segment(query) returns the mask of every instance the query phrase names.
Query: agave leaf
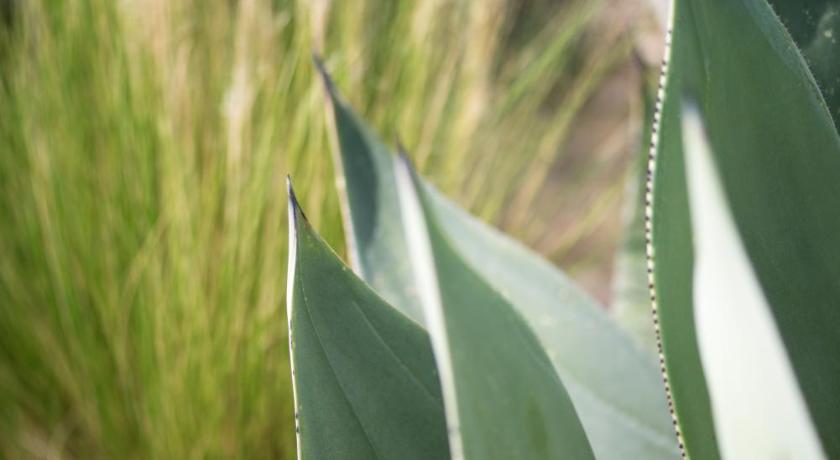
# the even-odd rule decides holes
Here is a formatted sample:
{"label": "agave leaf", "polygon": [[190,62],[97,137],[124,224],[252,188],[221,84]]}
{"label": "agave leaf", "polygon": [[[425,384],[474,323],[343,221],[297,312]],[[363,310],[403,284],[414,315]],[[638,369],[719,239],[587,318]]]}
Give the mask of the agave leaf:
{"label": "agave leaf", "polygon": [[717,437],[723,458],[823,458],[822,450],[770,309],[741,242],[723,193],[702,123],[695,107],[689,106],[683,110],[682,120],[695,255],[694,282],[694,313],[701,358],[707,377]]}
{"label": "agave leaf", "polygon": [[444,410],[434,359],[428,335],[423,328],[386,303],[345,267],[314,231],[304,217],[290,189],[290,247],[287,300],[290,334],[290,346],[298,437],[299,459],[355,459],[388,458],[449,459]]}
{"label": "agave leaf", "polygon": [[840,392],[840,362],[833,351],[840,347],[840,314],[837,307],[840,296],[840,239],[840,213],[836,213],[836,198],[840,192],[840,139],[813,77],[796,47],[765,0],[678,0],[675,4],[672,39],[663,76],[655,153],[649,166],[652,180],[650,196],[652,220],[649,255],[670,392],[687,454],[699,458],[717,458],[718,449],[706,380],[701,362],[694,318],[694,247],[686,184],[681,128],[681,101],[684,94],[695,98],[706,120],[706,129],[721,183],[741,240],[771,311],[826,453],[830,456],[840,455]]}
{"label": "agave leaf", "polygon": [[[603,459],[642,458],[657,459],[678,457],[678,452],[662,391],[661,377],[652,358],[638,348],[628,336],[618,329],[598,305],[555,268],[517,243],[470,216],[440,194],[430,184],[418,179],[426,208],[439,232],[446,236],[450,248],[472,272],[504,298],[525,320],[533,330],[570,395],[596,456]],[[361,193],[380,203],[386,199],[376,196],[384,193],[396,197],[394,169],[377,168],[344,170],[339,193],[350,195],[344,200],[347,216],[357,216],[354,193]],[[367,219],[353,218],[345,221],[365,228],[347,230],[354,233],[390,234],[391,241],[402,240],[393,246],[381,245],[370,250],[371,254],[391,253],[384,260],[399,259],[405,263],[424,255],[415,253],[410,259],[406,233],[390,224],[386,230],[378,228],[383,221],[402,222],[403,214],[398,201],[389,199],[389,207],[381,206],[375,219],[369,212]],[[336,143],[342,148],[336,154],[344,164],[393,164],[395,159],[381,143],[365,148],[344,148],[350,141]],[[339,139],[346,133],[370,131],[341,99],[332,85],[328,84]],[[417,303],[419,290],[413,273],[401,270],[402,276],[391,276],[387,292],[405,291],[392,299],[413,298]],[[456,278],[438,277],[441,289],[457,288]],[[360,245],[355,249],[361,253],[368,252],[367,246]],[[358,125],[340,127],[347,122]]]}
{"label": "agave leaf", "polygon": [[397,164],[396,179],[413,267],[441,377],[453,459],[567,458],[594,459],[589,443],[566,391],[538,340],[513,307],[464,261],[441,230],[439,222],[428,211],[428,203],[421,194],[407,160]]}
{"label": "agave leaf", "polygon": [[788,0],[770,0],[770,3],[784,24],[805,58],[821,90],[823,96],[833,117],[836,127],[840,130],[840,0],[802,0],[793,2]]}
{"label": "agave leaf", "polygon": [[[333,158],[336,165],[336,178],[342,204],[342,212],[350,262],[355,272],[374,288],[385,299],[421,325],[424,320],[408,261],[405,256],[408,252],[401,222],[393,217],[400,213],[393,173],[393,162],[388,150],[373,131],[367,127],[340,97],[322,62],[316,55],[312,57],[321,75],[327,94],[328,109],[334,117],[328,117],[333,145]],[[362,176],[364,181],[352,180]]]}

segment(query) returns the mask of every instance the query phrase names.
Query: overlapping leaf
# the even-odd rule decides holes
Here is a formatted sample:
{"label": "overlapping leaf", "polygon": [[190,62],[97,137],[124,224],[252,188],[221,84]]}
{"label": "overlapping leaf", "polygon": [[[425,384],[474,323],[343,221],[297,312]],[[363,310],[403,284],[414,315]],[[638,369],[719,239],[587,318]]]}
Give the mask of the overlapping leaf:
{"label": "overlapping leaf", "polygon": [[[450,301],[454,308],[470,309],[470,291],[461,287],[467,276],[471,284],[496,292],[498,321],[505,321],[505,308],[512,309],[533,331],[569,394],[597,458],[673,458],[678,455],[661,391],[660,376],[651,357],[637,348],[630,338],[621,332],[591,299],[574,286],[563,274],[516,243],[469,216],[439,194],[427,183],[417,180],[418,195],[423,205],[424,228],[420,229],[441,245],[432,256],[439,292],[467,296],[462,300]],[[400,250],[409,247],[404,206],[400,205],[393,171],[386,168],[346,168],[347,164],[392,165],[395,160],[341,99],[325,74],[336,128],[341,189],[346,195],[346,212],[353,227],[347,232],[384,236],[399,243],[392,246],[374,240],[370,246],[356,242],[357,260],[375,260],[384,253],[383,264],[396,257],[406,264],[424,256]],[[387,280],[358,267],[370,284],[388,283],[385,296],[401,309],[400,299],[411,298],[415,306],[424,291],[413,271],[389,272]],[[357,213],[355,193],[381,204],[373,214],[364,207]],[[366,142],[352,142],[352,133],[367,133]],[[441,272],[440,259],[460,268]],[[401,227],[392,226],[390,222],[401,222]]]}
{"label": "overlapping leaf", "polygon": [[724,195],[699,114],[693,106],[689,105],[683,109],[682,120],[686,166],[695,250],[694,275],[694,314],[701,359],[707,379],[718,442],[723,458],[823,458],[822,450],[770,309],[741,242]]}
{"label": "overlapping leaf", "polygon": [[[339,189],[349,256],[354,270],[381,295],[408,316],[422,324],[424,320],[407,257],[408,249],[404,238],[402,222],[394,216],[399,216],[399,205],[393,173],[393,162],[387,149],[370,129],[338,98],[337,91],[324,69],[321,61],[316,56],[313,60],[323,76],[324,86],[329,96],[327,100],[334,117],[327,117],[332,129],[333,142],[338,150],[332,153],[336,166],[336,178]],[[354,180],[363,176],[364,181]]]}
{"label": "overlapping leaf", "polygon": [[429,204],[407,162],[403,160],[397,166],[396,179],[412,264],[440,372],[449,428],[450,446],[454,459],[567,458],[585,459],[595,458],[567,393],[537,338],[512,306],[462,259],[440,227],[440,222],[429,211]]}
{"label": "overlapping leaf", "polygon": [[298,436],[299,457],[306,459],[448,459],[449,455],[443,403],[429,337],[423,328],[386,303],[344,266],[312,229],[290,192],[290,254],[287,298]]}
{"label": "overlapping leaf", "polygon": [[672,40],[661,103],[655,160],[652,165],[652,248],[656,299],[671,393],[687,453],[696,458],[717,458],[719,451],[705,374],[700,359],[695,320],[695,246],[686,181],[680,106],[685,95],[695,98],[703,115],[718,174],[744,249],[773,317],[826,455],[840,456],[840,392],[840,361],[834,351],[840,347],[840,282],[840,239],[840,213],[836,212],[840,183],[840,139],[819,88],[799,50],[765,0],[678,0],[675,5]]}

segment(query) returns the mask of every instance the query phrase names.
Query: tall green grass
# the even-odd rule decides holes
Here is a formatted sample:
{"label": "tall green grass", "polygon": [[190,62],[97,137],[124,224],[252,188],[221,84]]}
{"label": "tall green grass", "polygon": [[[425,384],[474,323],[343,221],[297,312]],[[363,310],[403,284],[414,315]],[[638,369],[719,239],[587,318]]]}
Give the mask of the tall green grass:
{"label": "tall green grass", "polygon": [[[321,50],[347,98],[389,138],[400,135],[425,173],[483,217],[496,220],[533,203],[582,103],[621,54],[580,51],[615,49],[620,37],[582,39],[600,6],[597,2],[570,2],[524,15],[521,1],[362,2],[226,0],[33,0],[8,3],[16,7],[0,31],[0,410],[0,458],[293,458],[294,447],[283,300],[286,241],[284,175],[290,172],[311,220],[333,246],[341,246],[341,229],[330,169],[322,90],[310,62],[310,49]],[[524,215],[511,217],[514,230],[529,224]]]}

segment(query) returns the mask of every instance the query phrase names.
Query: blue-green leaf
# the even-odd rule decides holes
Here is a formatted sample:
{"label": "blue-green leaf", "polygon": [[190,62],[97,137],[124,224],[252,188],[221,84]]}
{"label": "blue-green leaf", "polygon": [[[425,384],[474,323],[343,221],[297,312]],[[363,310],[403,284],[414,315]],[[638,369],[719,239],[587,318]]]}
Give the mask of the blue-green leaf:
{"label": "blue-green leaf", "polygon": [[840,129],[840,0],[802,0],[798,1],[782,0],[769,0],[771,4],[801,51],[810,69],[816,80],[837,128]]}
{"label": "blue-green leaf", "polygon": [[384,298],[414,320],[422,324],[424,320],[406,256],[408,252],[400,220],[393,217],[399,215],[399,206],[393,174],[393,159],[388,150],[375,134],[358,117],[341,98],[319,58],[315,57],[314,61],[322,76],[327,95],[328,110],[334,116],[328,117],[334,145],[333,159],[336,165],[336,179],[342,206],[343,218],[350,262],[354,270]]}
{"label": "blue-green leaf", "polygon": [[683,110],[682,121],[693,234],[695,247],[694,288],[694,314],[701,359],[707,378],[717,438],[723,458],[825,458],[772,313],[741,242],[719,179],[697,109],[690,106]]}
{"label": "blue-green leaf", "polygon": [[530,328],[511,305],[464,261],[431,212],[415,175],[406,160],[398,164],[395,176],[413,269],[440,373],[450,437],[450,448],[454,459],[594,459],[593,453],[570,399],[544,350]]}
{"label": "blue-green leaf", "polygon": [[697,458],[717,458],[719,451],[706,376],[698,348],[694,300],[698,287],[694,282],[695,247],[686,182],[681,117],[681,103],[685,96],[695,99],[704,118],[716,168],[740,238],[770,309],[827,456],[840,456],[840,391],[840,363],[834,350],[840,349],[840,263],[840,219],[835,198],[840,195],[840,140],[824,99],[801,53],[765,0],[676,0],[672,26],[673,34],[663,78],[655,154],[650,166],[652,218],[649,253],[669,387],[687,454]]}
{"label": "blue-green leaf", "polygon": [[346,267],[311,228],[290,191],[290,248],[287,295],[292,369],[298,436],[299,457],[305,459],[448,459],[449,455],[443,403],[429,337],[423,328],[381,299]]}
{"label": "blue-green leaf", "polygon": [[[662,390],[661,378],[653,357],[643,351],[611,321],[600,306],[578,288],[561,272],[519,244],[465,213],[423,181],[419,182],[428,221],[435,221],[436,232],[444,235],[453,254],[483,283],[493,288],[530,326],[568,391],[596,457],[606,459],[641,458],[658,459],[677,458],[678,452]],[[414,306],[419,302],[417,281],[413,273],[402,268],[387,274],[387,278],[376,275],[376,270],[387,271],[392,260],[410,264],[403,212],[396,194],[393,169],[378,166],[370,168],[339,168],[339,192],[348,195],[345,199],[347,222],[360,228],[348,228],[347,233],[386,235],[393,245],[374,240],[371,246],[357,245],[356,251],[379,267],[363,276],[373,285],[388,284],[384,292],[396,293],[389,298],[400,309],[400,299],[410,298]],[[395,158],[382,143],[370,136],[367,144],[340,140],[350,132],[372,133],[342,100],[333,86],[327,83],[333,112],[329,114],[337,126],[340,165],[355,164],[393,165]],[[375,213],[368,212],[365,204],[357,214],[355,193],[379,204]],[[458,288],[453,277],[437,277],[442,289]]]}

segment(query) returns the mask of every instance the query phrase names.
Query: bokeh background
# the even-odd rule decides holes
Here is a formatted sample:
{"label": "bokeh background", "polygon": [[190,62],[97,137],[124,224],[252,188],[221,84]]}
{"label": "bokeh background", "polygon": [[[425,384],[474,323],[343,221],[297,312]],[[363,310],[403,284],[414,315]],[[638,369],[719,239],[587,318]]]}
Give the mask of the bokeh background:
{"label": "bokeh background", "polygon": [[344,95],[388,141],[400,136],[420,170],[462,205],[559,264],[609,309],[621,267],[616,255],[624,240],[623,222],[632,220],[647,102],[661,52],[661,12],[644,0],[367,0],[0,0],[0,458],[144,459],[295,458],[284,300],[287,233],[284,176],[290,173],[310,220],[340,253],[343,243],[325,122],[324,95],[311,63],[311,50],[321,53]]}

